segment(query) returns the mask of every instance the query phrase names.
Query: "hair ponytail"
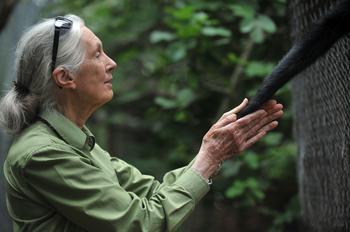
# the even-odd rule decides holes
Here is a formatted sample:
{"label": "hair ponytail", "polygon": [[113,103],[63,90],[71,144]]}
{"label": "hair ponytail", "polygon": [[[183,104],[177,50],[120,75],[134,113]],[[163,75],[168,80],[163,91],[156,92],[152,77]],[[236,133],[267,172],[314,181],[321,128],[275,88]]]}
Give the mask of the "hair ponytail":
{"label": "hair ponytail", "polygon": [[38,96],[32,93],[23,94],[17,91],[15,87],[14,87],[1,99],[0,106],[1,111],[0,116],[0,123],[3,128],[10,134],[16,134],[35,121],[39,110],[40,100]]}

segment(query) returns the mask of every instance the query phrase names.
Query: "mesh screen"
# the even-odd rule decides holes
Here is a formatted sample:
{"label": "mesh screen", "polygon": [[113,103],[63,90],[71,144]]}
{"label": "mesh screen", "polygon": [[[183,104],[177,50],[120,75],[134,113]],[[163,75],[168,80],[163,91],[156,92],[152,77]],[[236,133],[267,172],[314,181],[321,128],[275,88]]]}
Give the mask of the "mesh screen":
{"label": "mesh screen", "polygon": [[[298,144],[299,155],[298,160],[298,174],[303,221],[309,231],[350,231],[350,225],[350,100],[349,96],[350,88],[350,62],[349,58],[350,46],[350,36],[348,35],[339,40],[329,51],[314,64],[295,78],[292,83],[293,105],[295,137]],[[293,41],[299,40],[312,23],[335,5],[339,1],[325,0],[290,0],[289,5],[291,24],[291,36]]]}

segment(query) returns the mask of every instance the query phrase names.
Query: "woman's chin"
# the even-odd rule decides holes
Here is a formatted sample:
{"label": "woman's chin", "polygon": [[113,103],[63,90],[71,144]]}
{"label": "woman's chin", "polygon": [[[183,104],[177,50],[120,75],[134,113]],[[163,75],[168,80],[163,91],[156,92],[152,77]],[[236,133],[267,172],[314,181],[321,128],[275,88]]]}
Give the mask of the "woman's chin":
{"label": "woman's chin", "polygon": [[106,88],[112,89],[112,83],[108,82],[104,84],[108,87]]}
{"label": "woman's chin", "polygon": [[110,90],[106,98],[106,102],[109,102],[111,99],[112,101],[112,99],[114,95],[113,90]]}

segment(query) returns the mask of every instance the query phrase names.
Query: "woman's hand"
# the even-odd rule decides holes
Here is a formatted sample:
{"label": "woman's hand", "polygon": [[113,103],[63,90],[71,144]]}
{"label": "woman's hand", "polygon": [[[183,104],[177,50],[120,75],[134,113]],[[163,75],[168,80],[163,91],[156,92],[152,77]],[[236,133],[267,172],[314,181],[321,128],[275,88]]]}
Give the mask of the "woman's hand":
{"label": "woman's hand", "polygon": [[192,167],[196,171],[203,177],[208,179],[215,173],[218,166],[221,161],[234,157],[255,143],[265,135],[269,131],[275,128],[279,124],[275,120],[280,118],[283,114],[283,106],[274,100],[269,101],[259,110],[255,112],[237,120],[237,113],[247,106],[249,100],[245,99],[237,108],[225,113],[210,129],[204,136],[200,150]]}

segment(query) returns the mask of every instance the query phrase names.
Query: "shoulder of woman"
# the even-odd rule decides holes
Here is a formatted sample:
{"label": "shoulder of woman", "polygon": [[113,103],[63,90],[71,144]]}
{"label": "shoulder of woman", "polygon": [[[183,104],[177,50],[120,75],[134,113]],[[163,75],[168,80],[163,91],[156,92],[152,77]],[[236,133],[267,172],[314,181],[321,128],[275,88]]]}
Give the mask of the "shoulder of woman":
{"label": "shoulder of woman", "polygon": [[51,150],[69,150],[69,148],[65,142],[53,134],[50,129],[43,125],[39,122],[37,122],[25,129],[19,134],[15,137],[5,160],[5,165],[19,168],[22,169],[33,154],[45,151],[49,152]]}

